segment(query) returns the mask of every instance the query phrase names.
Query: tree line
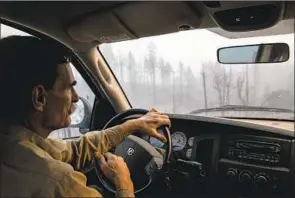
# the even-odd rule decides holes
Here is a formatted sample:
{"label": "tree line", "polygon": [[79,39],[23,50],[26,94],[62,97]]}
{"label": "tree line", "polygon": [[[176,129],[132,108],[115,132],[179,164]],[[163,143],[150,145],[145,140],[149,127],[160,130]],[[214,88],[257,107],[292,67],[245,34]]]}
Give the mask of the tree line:
{"label": "tree line", "polygon": [[[119,53],[115,51],[111,45],[104,45],[101,51],[115,74],[131,102],[134,107],[148,107],[155,106],[163,111],[177,113],[187,113],[197,109],[214,107],[234,104],[235,105],[244,105],[273,107],[290,109],[294,109],[294,72],[290,63],[280,63],[285,66],[279,66],[277,71],[273,71],[274,73],[281,72],[284,79],[273,79],[274,83],[268,84],[259,81],[269,78],[264,74],[264,70],[269,72],[270,68],[258,65],[222,65],[211,60],[202,63],[199,73],[193,72],[194,65],[185,65],[182,61],[178,62],[177,67],[172,66],[170,62],[157,55],[157,46],[151,41],[147,46],[147,52],[143,60],[137,60],[132,52],[124,53]],[[286,81],[285,85],[280,85],[276,86],[275,80],[280,81]]]}

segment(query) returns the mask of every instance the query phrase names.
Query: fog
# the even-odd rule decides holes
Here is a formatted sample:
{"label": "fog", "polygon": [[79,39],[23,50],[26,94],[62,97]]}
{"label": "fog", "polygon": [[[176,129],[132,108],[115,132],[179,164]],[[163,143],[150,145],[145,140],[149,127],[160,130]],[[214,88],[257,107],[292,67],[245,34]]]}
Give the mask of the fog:
{"label": "fog", "polygon": [[[100,50],[105,57],[118,79],[133,107],[148,109],[154,107],[164,112],[185,114],[198,109],[209,108],[227,105],[237,105],[254,106],[289,109],[294,109],[294,55],[294,34],[236,39],[228,39],[207,30],[193,30],[191,31],[141,39],[101,45]],[[255,44],[265,42],[286,42],[290,48],[290,59],[285,63],[224,65],[217,62],[217,49],[221,47],[243,44]]]}

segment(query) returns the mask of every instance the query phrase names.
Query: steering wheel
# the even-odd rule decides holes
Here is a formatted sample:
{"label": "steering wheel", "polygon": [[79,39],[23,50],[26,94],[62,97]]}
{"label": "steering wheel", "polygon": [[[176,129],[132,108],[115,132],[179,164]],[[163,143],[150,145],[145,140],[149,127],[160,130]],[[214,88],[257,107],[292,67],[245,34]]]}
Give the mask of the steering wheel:
{"label": "steering wheel", "polygon": [[[135,194],[140,192],[147,188],[152,182],[155,177],[164,170],[169,160],[171,153],[171,138],[169,129],[165,125],[159,128],[163,133],[167,140],[164,154],[160,153],[157,149],[145,140],[134,135],[130,135],[121,143],[117,145],[113,153],[114,154],[123,158],[129,169],[132,181],[133,181],[135,192]],[[131,109],[116,115],[105,125],[103,129],[105,129],[125,121],[132,116],[141,115],[145,115],[149,111],[142,109]],[[113,193],[116,193],[116,188],[108,179],[104,177],[99,167],[99,163],[97,158],[95,158],[96,167],[95,168],[98,179],[105,188],[107,190]]]}

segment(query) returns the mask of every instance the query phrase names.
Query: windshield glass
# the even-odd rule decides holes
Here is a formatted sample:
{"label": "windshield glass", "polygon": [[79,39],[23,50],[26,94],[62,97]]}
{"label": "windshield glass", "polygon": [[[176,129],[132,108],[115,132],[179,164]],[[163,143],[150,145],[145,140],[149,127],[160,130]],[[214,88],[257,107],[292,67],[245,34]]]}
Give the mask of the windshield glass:
{"label": "windshield glass", "polygon": [[[290,34],[230,39],[212,32],[208,29],[200,29],[140,39],[100,45],[99,49],[113,71],[131,103],[134,108],[142,108],[149,109],[154,107],[167,113],[190,114],[204,114],[208,116],[247,117],[282,119],[289,119],[294,120],[294,78],[294,33]],[[222,64],[217,62],[217,52],[218,48],[237,45],[255,44],[280,42],[287,43],[290,49],[290,57],[288,61],[281,63],[239,64]],[[233,54],[234,57],[240,54]]]}

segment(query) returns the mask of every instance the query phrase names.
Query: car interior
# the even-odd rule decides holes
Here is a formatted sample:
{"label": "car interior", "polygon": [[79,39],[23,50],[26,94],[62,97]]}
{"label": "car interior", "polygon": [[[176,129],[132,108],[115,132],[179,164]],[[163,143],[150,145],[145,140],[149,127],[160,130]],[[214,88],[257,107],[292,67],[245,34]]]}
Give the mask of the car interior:
{"label": "car interior", "polygon": [[[190,30],[211,28],[213,32],[228,38],[250,37],[269,34],[276,35],[294,33],[294,2],[288,1],[152,1],[116,1],[30,2],[0,2],[0,23],[6,25],[43,39],[49,40],[71,50],[74,57],[72,63],[95,95],[94,106],[90,107],[86,100],[82,98],[85,116],[81,122],[72,126],[80,128],[81,134],[94,130],[101,130],[140,116],[147,113],[147,109],[138,108],[133,106],[116,77],[109,62],[98,49],[101,44],[120,42]],[[160,143],[140,132],[130,136],[111,152],[123,157],[129,167],[134,184],[136,197],[152,197],[156,196],[187,197],[295,197],[295,151],[294,120],[285,119],[233,118],[229,116],[222,117],[203,115],[168,113],[172,125],[169,130],[165,125],[158,130],[167,137],[167,144],[155,145]],[[244,46],[232,46],[221,48],[216,52],[219,62],[224,64],[247,63],[283,62],[293,56],[286,44],[258,43],[256,56],[252,59],[232,57],[233,53],[248,54]],[[97,166],[83,170],[89,186],[98,186],[104,197],[113,197],[116,190],[113,185],[104,178]],[[294,110],[290,111],[279,112],[294,114]],[[79,137],[72,137],[65,140],[73,140]],[[169,96],[164,100],[173,100]],[[274,31],[267,31],[270,27]]]}

